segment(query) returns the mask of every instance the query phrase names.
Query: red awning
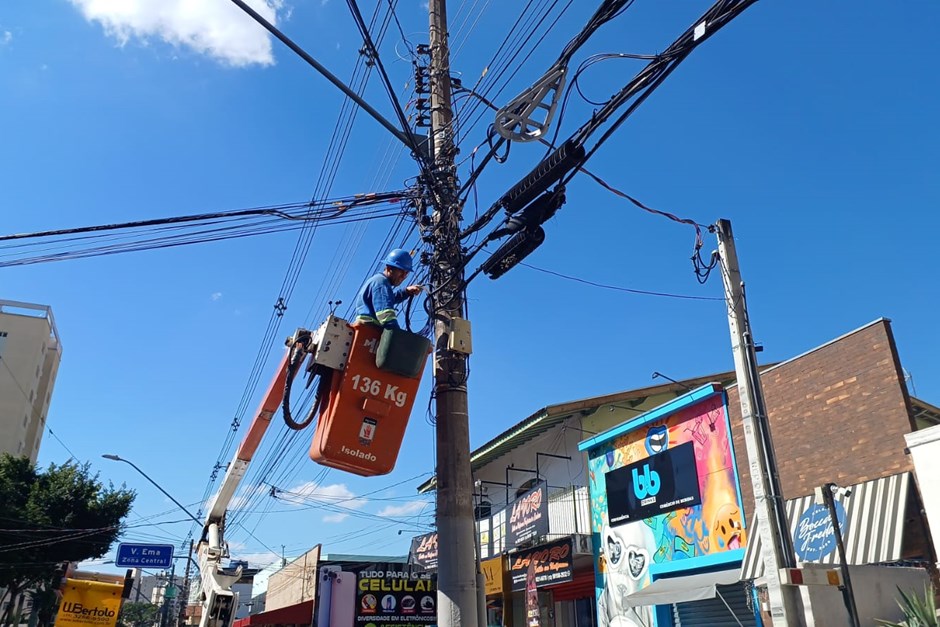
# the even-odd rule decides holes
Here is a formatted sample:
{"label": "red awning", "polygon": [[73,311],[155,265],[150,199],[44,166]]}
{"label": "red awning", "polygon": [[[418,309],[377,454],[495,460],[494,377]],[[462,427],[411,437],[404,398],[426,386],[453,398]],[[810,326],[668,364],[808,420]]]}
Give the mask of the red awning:
{"label": "red awning", "polygon": [[552,592],[554,602],[569,601],[585,598],[589,598],[593,599],[595,596],[595,581],[593,568],[575,572],[572,581],[554,586],[544,588]]}
{"label": "red awning", "polygon": [[293,605],[260,613],[234,621],[233,627],[252,627],[272,625],[311,625],[314,606],[314,601],[310,600]]}

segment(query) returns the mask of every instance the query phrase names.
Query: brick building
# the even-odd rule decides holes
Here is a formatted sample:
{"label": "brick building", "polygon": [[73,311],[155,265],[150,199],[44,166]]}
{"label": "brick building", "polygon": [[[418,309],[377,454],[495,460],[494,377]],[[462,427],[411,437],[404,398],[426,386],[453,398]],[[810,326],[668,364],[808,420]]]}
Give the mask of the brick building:
{"label": "brick building", "polygon": [[[928,567],[936,561],[904,436],[918,429],[940,424],[940,409],[908,394],[889,320],[879,319],[786,361],[761,367],[761,376],[784,496],[788,501],[788,513],[799,517],[812,499],[813,489],[828,482],[857,487],[854,503],[847,506],[855,555],[849,554],[849,563],[857,564],[913,562]],[[507,504],[533,469],[552,486],[567,486],[554,496],[586,492],[588,471],[577,445],[580,440],[641,418],[689,394],[689,390],[713,381],[723,385],[727,393],[727,410],[741,495],[749,531],[753,531],[753,495],[741,422],[740,404],[732,372],[547,406],[526,417],[471,453],[472,474],[494,510]],[[562,597],[543,600],[552,627],[562,627],[598,624],[565,607]],[[571,529],[550,517],[548,534],[539,541],[548,542]],[[748,534],[747,554],[758,544],[757,535]],[[500,503],[503,489],[486,491],[486,485],[506,486],[505,503]],[[435,489],[433,478],[419,488],[422,492]],[[749,566],[762,566],[757,550]],[[736,615],[750,625],[757,619]]]}
{"label": "brick building", "polygon": [[[908,394],[889,321],[880,319],[800,355],[762,370],[761,379],[780,469],[781,487],[786,497],[809,494],[817,486],[829,481],[846,485],[913,470],[913,464],[905,452],[904,434],[918,429],[911,398]],[[750,514],[753,499],[741,421],[740,403],[736,387],[728,389],[728,402],[734,433],[734,441],[746,509]],[[927,405],[915,400],[925,419],[930,419]]]}

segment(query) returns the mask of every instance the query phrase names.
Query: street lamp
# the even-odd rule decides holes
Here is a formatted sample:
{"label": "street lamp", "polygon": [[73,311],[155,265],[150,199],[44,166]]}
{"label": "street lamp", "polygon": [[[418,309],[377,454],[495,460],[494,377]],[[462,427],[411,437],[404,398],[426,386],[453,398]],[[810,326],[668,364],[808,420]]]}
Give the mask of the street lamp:
{"label": "street lamp", "polygon": [[202,525],[202,522],[185,507],[156,482],[132,462],[117,455],[109,454],[103,454],[102,457],[109,460],[123,462],[128,464],[132,467],[166,496],[198,524]]}

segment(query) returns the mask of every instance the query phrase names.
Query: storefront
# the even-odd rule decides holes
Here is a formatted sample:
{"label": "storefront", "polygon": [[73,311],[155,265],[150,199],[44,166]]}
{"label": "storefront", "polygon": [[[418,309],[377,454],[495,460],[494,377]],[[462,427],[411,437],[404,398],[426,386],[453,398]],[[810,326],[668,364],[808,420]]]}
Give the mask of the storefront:
{"label": "storefront", "polygon": [[508,574],[508,583],[510,590],[511,624],[507,621],[502,624],[514,627],[529,627],[537,623],[538,627],[594,627],[594,590],[593,559],[586,549],[586,537],[568,536],[552,542],[513,552],[507,556]]}
{"label": "storefront", "polygon": [[499,627],[504,625],[512,627],[510,610],[508,617],[510,622],[505,622],[507,617],[505,612],[506,608],[511,608],[511,590],[504,556],[498,556],[481,562],[480,567],[484,580],[484,592],[486,600],[485,607],[486,611],[485,624],[490,627]]}
{"label": "storefront", "polygon": [[[594,610],[594,567],[589,536],[585,534],[550,534],[550,488],[545,481],[537,481],[503,508],[477,520],[477,546],[484,583],[486,625],[490,627],[526,627],[537,622],[540,627],[595,627]],[[413,537],[408,562],[433,571],[437,568],[438,540],[436,532]],[[565,508],[569,512],[576,507],[572,500]]]}
{"label": "storefront", "polygon": [[756,618],[739,575],[747,538],[724,390],[716,384],[709,384],[581,443],[579,449],[588,453],[598,627],[608,627],[737,624],[756,625]]}

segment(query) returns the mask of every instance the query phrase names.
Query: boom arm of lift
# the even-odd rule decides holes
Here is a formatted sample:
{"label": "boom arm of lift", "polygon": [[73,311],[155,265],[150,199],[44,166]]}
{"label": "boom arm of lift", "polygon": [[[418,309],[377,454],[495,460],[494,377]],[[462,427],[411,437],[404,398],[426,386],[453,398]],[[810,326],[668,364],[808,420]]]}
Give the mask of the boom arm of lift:
{"label": "boom arm of lift", "polygon": [[199,627],[230,627],[238,607],[238,594],[231,588],[241,577],[241,567],[227,569],[222,567],[222,560],[228,557],[227,545],[224,541],[225,516],[229,505],[272,419],[283,401],[289,363],[294,347],[302,333],[310,334],[301,329],[287,342],[288,348],[277,369],[276,374],[263,398],[246,434],[227,470],[219,490],[208,510],[202,537],[198,546],[198,557],[201,579],[202,614]]}

